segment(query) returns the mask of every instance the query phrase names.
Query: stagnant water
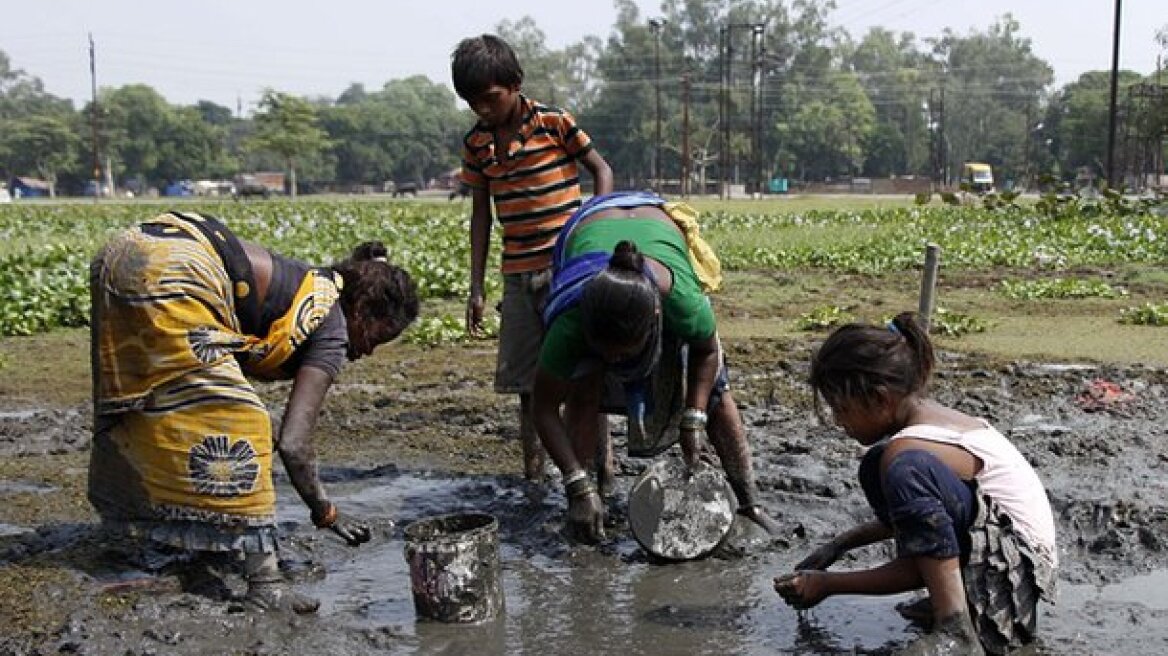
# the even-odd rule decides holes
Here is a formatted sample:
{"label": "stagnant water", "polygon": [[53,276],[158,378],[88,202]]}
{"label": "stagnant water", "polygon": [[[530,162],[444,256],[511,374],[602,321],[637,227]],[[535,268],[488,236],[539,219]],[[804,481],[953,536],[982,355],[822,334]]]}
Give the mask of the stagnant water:
{"label": "stagnant water", "polygon": [[[395,654],[542,654],[554,649],[562,653],[676,654],[680,655],[892,653],[917,633],[893,608],[913,596],[832,598],[811,611],[799,613],[783,605],[771,588],[771,579],[801,557],[751,531],[734,536],[750,552],[743,557],[664,565],[648,562],[626,530],[599,547],[571,546],[557,532],[564,508],[559,493],[534,494],[524,484],[508,479],[450,479],[403,473],[382,476],[329,483],[331,494],[343,509],[371,520],[382,529],[373,542],[359,549],[327,552],[325,578],[303,584],[301,589],[322,599],[322,620],[355,629],[376,629],[392,635]],[[417,518],[465,510],[489,511],[499,519],[505,610],[497,620],[477,625],[450,625],[416,619],[402,541],[402,525]],[[1057,606],[1044,606],[1040,629],[1045,638],[1032,654],[1101,653],[1097,645],[1118,628],[1109,621],[1082,623],[1082,616],[1108,615],[1107,606],[1138,604],[1156,615],[1168,608],[1168,571],[1159,571],[1107,586],[1063,585]],[[1147,652],[1125,646],[1121,653],[1165,654],[1168,634],[1162,626],[1146,633]],[[300,506],[285,488],[279,505],[291,521],[302,521]]]}

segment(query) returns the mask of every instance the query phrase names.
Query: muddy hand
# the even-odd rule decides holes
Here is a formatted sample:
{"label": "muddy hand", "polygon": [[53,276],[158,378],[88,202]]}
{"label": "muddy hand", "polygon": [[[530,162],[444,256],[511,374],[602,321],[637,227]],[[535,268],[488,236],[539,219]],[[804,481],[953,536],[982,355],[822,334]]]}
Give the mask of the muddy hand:
{"label": "muddy hand", "polygon": [[371,529],[367,522],[338,511],[335,521],[328,528],[344,540],[350,546],[355,547],[370,541],[371,537]]}
{"label": "muddy hand", "polygon": [[596,543],[605,538],[603,526],[604,520],[604,513],[602,501],[596,490],[592,488],[586,492],[569,496],[568,519],[569,528],[576,538],[589,543]]}
{"label": "muddy hand", "polygon": [[840,556],[839,550],[834,542],[828,542],[814,550],[813,552],[795,565],[795,570],[822,570],[826,569],[836,562]]}
{"label": "muddy hand", "polygon": [[760,505],[757,504],[739,509],[738,513],[753,522],[764,530],[769,536],[774,536],[779,534],[779,526]]}
{"label": "muddy hand", "polygon": [[774,578],[774,588],[786,604],[798,610],[805,610],[813,607],[825,598],[823,590],[823,573],[818,571],[799,571]]}

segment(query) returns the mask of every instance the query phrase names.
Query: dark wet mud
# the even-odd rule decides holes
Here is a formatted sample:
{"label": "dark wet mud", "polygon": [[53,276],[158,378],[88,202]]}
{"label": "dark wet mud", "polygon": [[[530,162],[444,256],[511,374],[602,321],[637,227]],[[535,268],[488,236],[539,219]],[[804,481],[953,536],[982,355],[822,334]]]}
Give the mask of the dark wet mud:
{"label": "dark wet mud", "polygon": [[[314,529],[285,480],[278,480],[284,566],[301,591],[321,598],[320,613],[304,617],[232,613],[232,604],[183,591],[179,554],[139,553],[100,534],[92,517],[37,515],[57,495],[76,495],[76,469],[84,466],[88,417],[84,408],[0,407],[0,451],[8,465],[0,479],[0,576],[5,589],[22,591],[0,609],[0,654],[540,654],[547,653],[696,654],[891,654],[914,638],[917,630],[894,611],[913,595],[833,598],[801,614],[782,605],[770,581],[835,532],[868,516],[855,474],[861,449],[834,429],[817,422],[802,384],[808,353],[801,345],[731,346],[734,382],[752,443],[762,498],[783,530],[773,539],[741,521],[713,558],[666,565],[647,556],[627,530],[628,487],[650,461],[620,458],[618,493],[610,508],[609,539],[597,547],[574,544],[561,533],[565,501],[557,483],[541,489],[522,481],[511,401],[491,394],[478,377],[485,355],[463,353],[428,378],[394,376],[403,363],[386,361],[383,369],[361,369],[334,392],[320,425],[323,474],[333,498],[344,510],[370,519],[376,531],[372,542],[355,550]],[[1043,607],[1035,654],[1168,654],[1168,372],[1156,368],[1007,362],[944,352],[932,393],[939,401],[987,418],[1015,441],[1046,482],[1059,526],[1059,603]],[[488,512],[498,520],[505,609],[495,621],[467,626],[415,620],[402,528],[416,519],[458,511]],[[887,557],[887,547],[871,547],[836,566],[863,567]],[[234,594],[242,593],[243,579],[229,566],[224,581]],[[276,408],[283,391],[276,385],[263,392]],[[56,462],[63,482],[53,483]]]}

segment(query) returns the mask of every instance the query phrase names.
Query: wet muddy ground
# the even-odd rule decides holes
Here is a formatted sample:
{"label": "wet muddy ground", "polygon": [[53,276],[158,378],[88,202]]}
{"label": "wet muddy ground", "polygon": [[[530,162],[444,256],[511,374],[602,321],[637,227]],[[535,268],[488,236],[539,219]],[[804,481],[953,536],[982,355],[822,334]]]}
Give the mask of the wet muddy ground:
{"label": "wet muddy ground", "polygon": [[[914,638],[916,630],[893,611],[908,596],[830,599],[811,612],[797,613],[782,604],[769,583],[821,541],[868,514],[854,475],[861,450],[836,430],[815,421],[803,381],[811,340],[729,342],[732,377],[753,446],[762,498],[784,530],[773,539],[740,525],[716,558],[668,566],[648,560],[627,530],[622,499],[648,461],[621,458],[620,492],[611,509],[611,537],[599,547],[575,546],[560,533],[565,500],[557,484],[536,489],[521,480],[514,400],[489,392],[493,351],[481,345],[432,350],[395,346],[347,370],[331,394],[317,432],[323,475],[334,499],[345,510],[368,518],[375,526],[374,541],[356,550],[313,528],[285,478],[278,479],[285,562],[301,589],[323,600],[315,617],[231,613],[230,605],[179,591],[180,557],[156,551],[127,559],[128,547],[102,536],[84,499],[89,423],[84,384],[74,381],[75,392],[7,391],[0,399],[0,654],[538,654],[547,653],[696,654],[890,654]],[[1037,654],[1168,654],[1168,372],[1161,368],[1068,363],[1008,362],[945,350],[933,391],[939,401],[988,418],[1025,452],[1047,485],[1058,522],[1061,565],[1058,605],[1043,607]],[[415,621],[401,530],[414,519],[461,510],[487,511],[499,519],[505,610],[497,620],[473,627]],[[872,547],[837,567],[868,565],[887,556],[884,547]],[[261,391],[278,415],[286,387],[266,384]],[[227,583],[241,593],[243,581],[233,574]]]}

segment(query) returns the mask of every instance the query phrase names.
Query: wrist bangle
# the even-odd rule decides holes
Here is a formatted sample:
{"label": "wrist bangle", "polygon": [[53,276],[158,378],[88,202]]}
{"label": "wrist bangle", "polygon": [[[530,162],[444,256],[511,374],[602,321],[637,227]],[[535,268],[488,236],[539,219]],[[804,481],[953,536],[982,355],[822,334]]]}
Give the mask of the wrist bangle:
{"label": "wrist bangle", "polygon": [[311,515],[312,523],[318,528],[322,529],[331,527],[336,522],[338,512],[336,506],[330,502],[326,502],[328,505],[322,516],[318,516],[314,511]]}
{"label": "wrist bangle", "polygon": [[583,479],[578,479],[565,486],[566,495],[570,498],[578,498],[591,495],[596,493],[596,488],[586,475]]}
{"label": "wrist bangle", "polygon": [[565,488],[581,480],[587,479],[588,475],[586,471],[582,469],[577,469],[564,476],[564,482]]}
{"label": "wrist bangle", "polygon": [[703,429],[707,424],[708,418],[706,412],[692,407],[686,409],[683,413],[681,418],[680,427],[684,429]]}

